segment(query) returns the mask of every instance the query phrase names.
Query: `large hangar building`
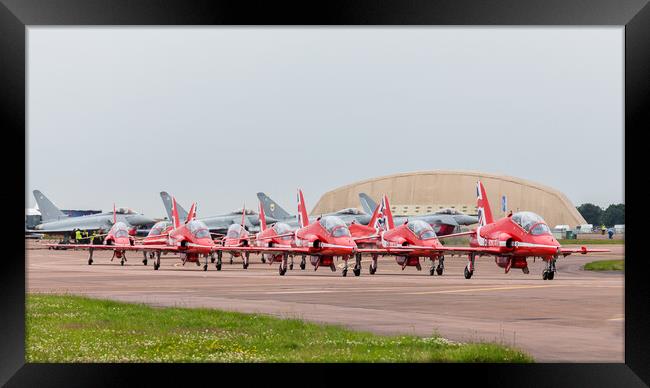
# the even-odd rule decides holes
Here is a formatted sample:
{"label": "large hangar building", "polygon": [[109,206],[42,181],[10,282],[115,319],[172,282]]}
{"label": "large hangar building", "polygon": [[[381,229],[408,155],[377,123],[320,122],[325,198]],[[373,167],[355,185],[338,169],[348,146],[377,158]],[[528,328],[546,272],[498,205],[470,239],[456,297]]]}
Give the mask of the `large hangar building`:
{"label": "large hangar building", "polygon": [[394,215],[414,215],[431,213],[448,207],[471,215],[476,215],[476,181],[481,180],[485,186],[495,219],[504,215],[501,203],[503,194],[507,199],[507,209],[512,211],[527,210],[540,214],[552,228],[557,225],[567,225],[573,227],[587,223],[569,199],[561,192],[553,188],[515,177],[470,171],[451,171],[433,170],[398,174],[374,178],[354,183],[329,191],[322,196],[311,212],[313,216],[338,210],[344,208],[361,208],[357,194],[364,192],[377,201],[385,192],[389,197]]}

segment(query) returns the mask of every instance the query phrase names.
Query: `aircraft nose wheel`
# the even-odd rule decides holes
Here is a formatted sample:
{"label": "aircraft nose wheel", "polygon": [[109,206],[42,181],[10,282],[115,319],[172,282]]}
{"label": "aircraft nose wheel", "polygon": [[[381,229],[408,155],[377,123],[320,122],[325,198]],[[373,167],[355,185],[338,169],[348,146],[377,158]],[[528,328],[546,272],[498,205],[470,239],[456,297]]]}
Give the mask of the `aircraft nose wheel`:
{"label": "aircraft nose wheel", "polygon": [[435,267],[431,266],[433,267],[431,267],[429,272],[430,276],[433,276],[435,272]]}
{"label": "aircraft nose wheel", "polygon": [[89,258],[88,261],[88,265],[92,265],[93,261],[92,258]]}
{"label": "aircraft nose wheel", "polygon": [[464,274],[465,279],[470,279],[472,277],[473,273],[473,271],[469,271],[467,267],[465,267]]}
{"label": "aircraft nose wheel", "polygon": [[122,267],[124,264],[124,260],[120,260],[122,261],[120,262]]}
{"label": "aircraft nose wheel", "polygon": [[203,269],[205,271],[207,271],[208,267],[208,265],[206,264],[204,264]]}
{"label": "aircraft nose wheel", "polygon": [[144,262],[142,263],[146,266],[148,263],[148,261],[146,257],[145,257],[142,262]]}
{"label": "aircraft nose wheel", "polygon": [[210,263],[214,263],[215,262],[215,258],[213,254],[210,254]]}
{"label": "aircraft nose wheel", "polygon": [[305,270],[306,266],[306,260],[304,256],[303,256],[301,260],[300,267],[301,270]]}

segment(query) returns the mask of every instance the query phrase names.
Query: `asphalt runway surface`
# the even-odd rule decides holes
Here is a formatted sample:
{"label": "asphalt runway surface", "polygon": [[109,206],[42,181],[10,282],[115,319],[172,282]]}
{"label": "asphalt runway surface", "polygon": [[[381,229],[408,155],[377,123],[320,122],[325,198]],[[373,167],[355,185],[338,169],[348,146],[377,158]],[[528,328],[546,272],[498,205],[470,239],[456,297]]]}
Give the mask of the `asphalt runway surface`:
{"label": "asphalt runway surface", "polygon": [[[408,334],[430,337],[434,332],[450,340],[459,342],[486,341],[517,347],[529,353],[539,362],[624,362],[624,275],[620,273],[584,271],[581,267],[589,261],[624,258],[623,245],[601,245],[593,247],[612,249],[610,253],[570,256],[558,260],[555,280],[542,281],[543,262],[529,260],[530,274],[526,275],[516,268],[507,274],[488,257],[478,258],[474,276],[468,280],[462,276],[467,257],[446,257],[444,275],[429,276],[429,260],[424,262],[422,272],[408,266],[403,272],[392,257],[380,258],[377,274],[368,275],[369,259],[364,258],[361,276],[356,278],[350,269],[346,278],[341,276],[342,261],[337,262],[337,272],[322,267],[314,271],[308,260],[306,270],[300,270],[298,257],[293,270],[279,277],[277,263],[271,266],[252,256],[248,270],[243,270],[240,257],[231,266],[226,255],[221,272],[212,263],[206,272],[192,262],[182,266],[177,256],[162,256],[160,271],[154,271],[151,262],[144,267],[141,254],[131,254],[123,267],[117,258],[111,263],[109,252],[95,252],[93,265],[87,265],[87,252],[39,249],[26,249],[27,291],[38,293],[67,293],[160,306],[203,307],[270,314],[280,317],[343,325],[350,328],[384,334]],[[38,243],[29,241],[28,248],[38,247]]]}

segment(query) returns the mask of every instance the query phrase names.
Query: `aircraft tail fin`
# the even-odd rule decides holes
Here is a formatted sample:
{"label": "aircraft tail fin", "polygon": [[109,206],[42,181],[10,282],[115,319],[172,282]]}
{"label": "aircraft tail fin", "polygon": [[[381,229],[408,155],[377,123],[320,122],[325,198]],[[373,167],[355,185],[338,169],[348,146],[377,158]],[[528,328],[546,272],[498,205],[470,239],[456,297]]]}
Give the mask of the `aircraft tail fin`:
{"label": "aircraft tail fin", "polygon": [[172,203],[171,218],[173,225],[174,228],[179,228],[181,225],[179,217],[178,209],[176,201],[174,197],[172,197]]}
{"label": "aircraft tail fin", "polygon": [[266,223],[266,218],[263,203],[261,199],[259,201],[259,214],[260,232],[261,232],[265,231],[267,226]]}
{"label": "aircraft tail fin", "polygon": [[189,211],[185,219],[185,224],[186,224],[196,218],[196,204],[194,201],[191,206]]}
{"label": "aircraft tail fin", "polygon": [[297,215],[299,227],[301,228],[305,227],[309,225],[309,219],[305,204],[304,197],[302,192],[299,188],[298,191],[298,195],[297,199],[298,203],[298,211]]}
{"label": "aircraft tail fin", "polygon": [[383,209],[383,217],[382,217],[385,230],[391,230],[395,227],[392,213],[387,195],[384,195],[383,197],[380,205]]}
{"label": "aircraft tail fin", "polygon": [[61,219],[69,217],[55,206],[42,192],[38,190],[34,190],[33,193],[41,214],[42,222],[55,221]]}
{"label": "aircraft tail fin", "polygon": [[365,193],[359,193],[358,196],[359,196],[359,200],[363,209],[367,214],[371,214],[377,207],[377,203],[368,195]]}
{"label": "aircraft tail fin", "polygon": [[288,219],[292,217],[292,216],[264,193],[258,191],[257,196],[260,202],[264,208],[265,213],[270,217],[277,220]]}
{"label": "aircraft tail fin", "polygon": [[246,211],[245,202],[242,209],[242,216],[240,224],[243,230],[244,228],[245,230],[246,220]]}
{"label": "aircraft tail fin", "polygon": [[374,227],[376,230],[383,229],[383,222],[382,217],[384,217],[384,202],[383,200],[380,204],[375,206],[375,207],[368,225]]}
{"label": "aircraft tail fin", "polygon": [[117,221],[116,212],[116,207],[114,202],[113,207],[113,223],[114,225]]}
{"label": "aircraft tail fin", "polygon": [[486,224],[490,224],[494,222],[493,216],[491,210],[487,195],[484,187],[481,181],[477,181],[477,206],[478,210],[479,226],[485,226]]}
{"label": "aircraft tail fin", "polygon": [[[166,191],[161,191],[160,194],[162,200],[169,219],[171,221],[173,217],[172,212],[172,198]],[[177,209],[180,219],[187,219],[188,213],[183,207],[178,204],[176,204]]]}

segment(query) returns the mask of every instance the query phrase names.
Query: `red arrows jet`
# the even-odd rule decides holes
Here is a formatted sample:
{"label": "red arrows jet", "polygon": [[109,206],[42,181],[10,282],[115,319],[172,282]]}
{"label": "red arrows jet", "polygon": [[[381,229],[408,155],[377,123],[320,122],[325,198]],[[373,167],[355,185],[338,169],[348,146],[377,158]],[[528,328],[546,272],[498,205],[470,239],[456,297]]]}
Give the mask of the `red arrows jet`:
{"label": "red arrows jet", "polygon": [[[125,254],[126,250],[133,250],[134,244],[134,239],[131,234],[128,226],[123,222],[117,222],[116,210],[114,204],[113,215],[113,224],[104,238],[103,245],[85,244],[65,244],[65,248],[89,250],[89,256],[88,263],[90,266],[93,262],[92,256],[94,250],[112,250],[113,254],[111,261],[115,258],[121,259],[121,265],[124,265],[124,263],[127,259]],[[58,247],[60,244],[45,244],[49,247]]]}
{"label": "red arrows jet", "polygon": [[610,252],[606,249],[588,249],[584,246],[578,249],[563,248],[553,236],[545,221],[538,215],[532,212],[524,211],[513,214],[495,221],[493,217],[483,184],[479,181],[477,185],[477,204],[479,215],[479,226],[473,231],[449,236],[470,235],[470,246],[485,250],[483,251],[470,253],[468,263],[464,271],[466,279],[470,279],[475,269],[475,255],[494,255],[496,264],[508,273],[511,268],[520,268],[525,273],[529,273],[527,261],[527,257],[539,257],[547,263],[541,277],[545,280],[553,280],[556,270],[556,260],[561,256],[565,257],[574,253]]}
{"label": "red arrows jet", "polygon": [[[318,218],[316,222],[310,224],[302,192],[299,188],[297,197],[298,203],[298,212],[297,216],[299,228],[293,233],[294,239],[293,244],[286,246],[286,242],[279,246],[275,246],[263,248],[257,247],[238,247],[232,249],[243,251],[276,254],[282,254],[282,260],[279,271],[281,276],[285,274],[289,255],[297,255],[310,256],[310,261],[316,270],[321,266],[327,266],[333,271],[337,271],[334,262],[334,257],[341,257],[346,263],[341,275],[346,276],[348,269],[348,261],[357,247],[345,222],[335,215],[329,215]],[[355,267],[355,275],[361,269]],[[277,236],[284,236],[288,233],[282,233]],[[225,250],[222,246],[217,250]],[[305,265],[301,262],[301,268]],[[270,234],[274,232],[266,232]]]}
{"label": "red arrows jet", "polygon": [[246,210],[244,205],[242,216],[241,224],[233,224],[228,227],[226,234],[219,243],[224,249],[217,252],[218,257],[220,260],[223,251],[229,252],[231,256],[230,259],[230,264],[233,264],[233,257],[243,257],[243,268],[247,270],[249,263],[249,251],[243,251],[236,249],[227,249],[230,248],[239,248],[248,246],[251,239],[249,232],[245,229]]}
{"label": "red arrows jet", "polygon": [[[455,253],[482,252],[483,248],[461,247],[448,247],[441,244],[432,226],[427,222],[418,219],[410,221],[408,220],[402,225],[395,227],[388,197],[384,195],[380,205],[384,220],[382,224],[386,230],[379,234],[380,248],[359,248],[357,255],[369,254],[373,257],[369,270],[370,274],[374,274],[377,269],[377,256],[382,255],[390,255],[395,256],[397,264],[401,266],[403,271],[407,266],[414,266],[417,270],[421,270],[420,258],[427,258],[431,259],[430,275],[442,275],[444,270],[444,256],[445,252]],[[439,266],[435,266],[435,259],[438,259]]]}

